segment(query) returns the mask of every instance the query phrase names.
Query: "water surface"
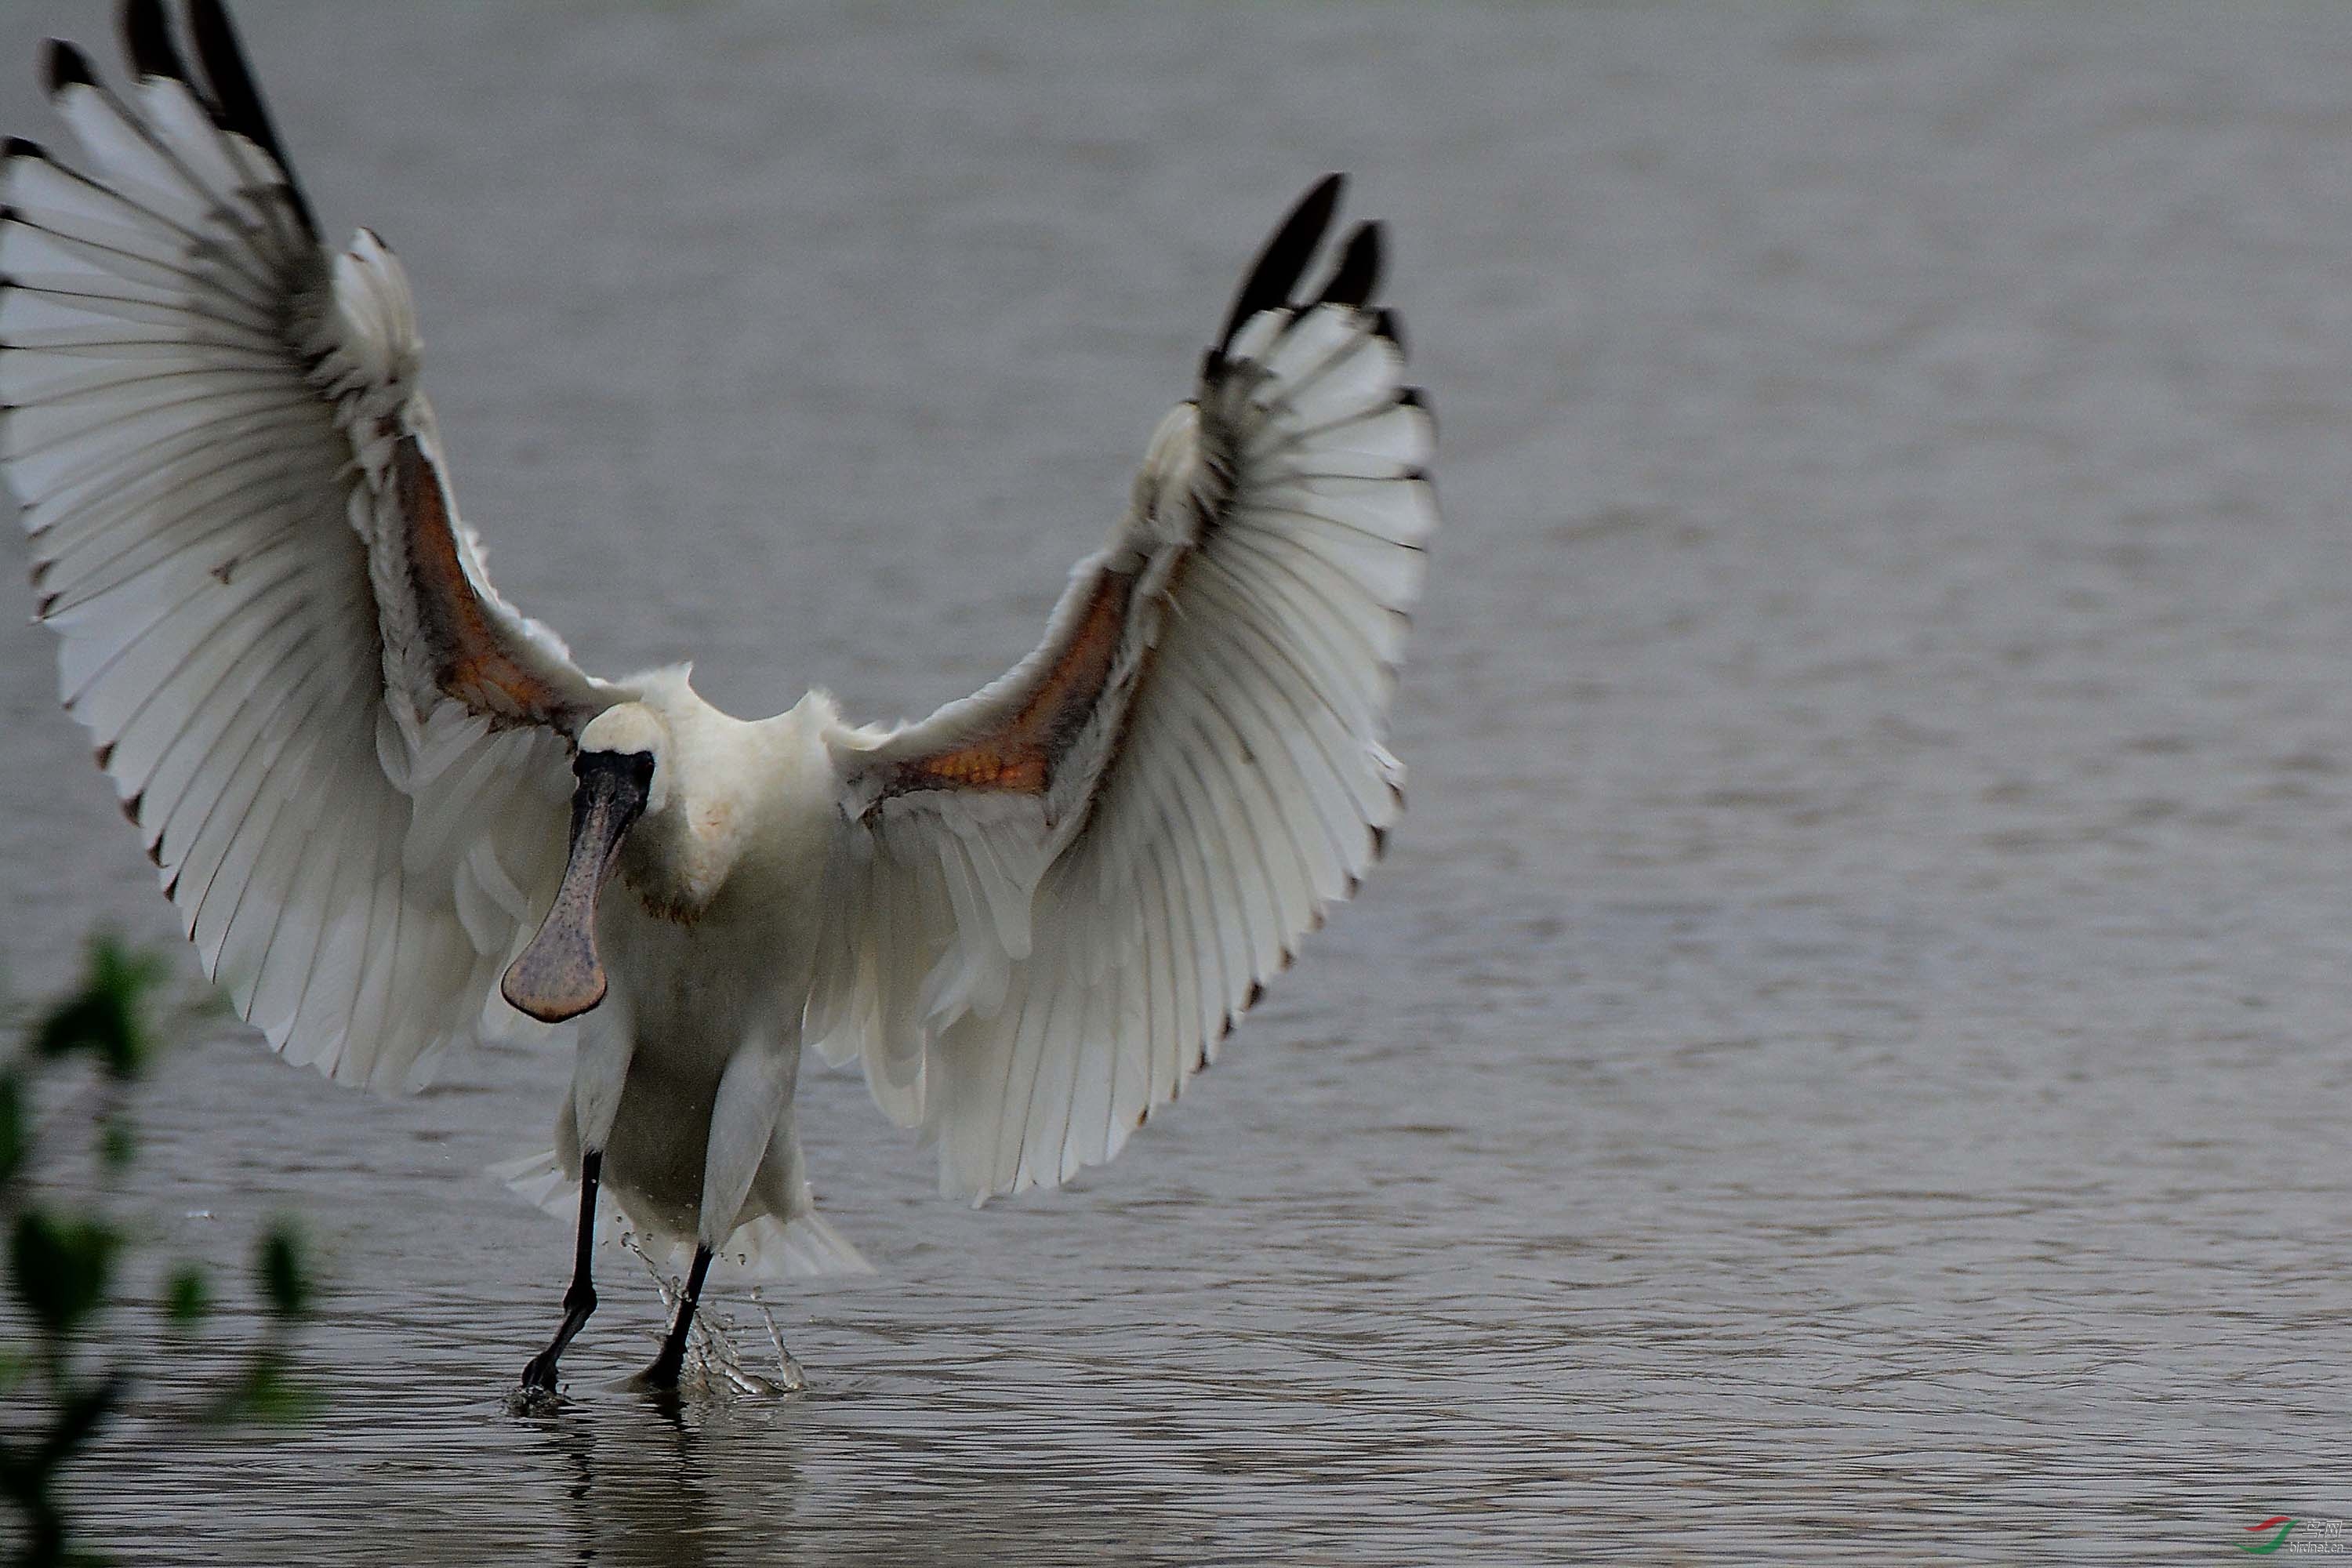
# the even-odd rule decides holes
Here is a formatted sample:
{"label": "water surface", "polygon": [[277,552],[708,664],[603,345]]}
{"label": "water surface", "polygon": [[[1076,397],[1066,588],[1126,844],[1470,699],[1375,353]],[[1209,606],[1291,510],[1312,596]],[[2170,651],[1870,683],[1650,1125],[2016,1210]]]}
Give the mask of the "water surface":
{"label": "water surface", "polygon": [[[927,1162],[837,1075],[806,1084],[803,1121],[823,1202],[881,1273],[792,1293],[780,1321],[814,1385],[805,1399],[659,1415],[596,1386],[651,1354],[654,1293],[608,1263],[606,1309],[568,1360],[581,1401],[554,1420],[509,1417],[503,1392],[555,1319],[569,1239],[479,1173],[545,1141],[567,1066],[555,1053],[478,1053],[405,1102],[338,1091],[231,1034],[183,1049],[154,1090],[142,1190],[167,1251],[235,1263],[266,1215],[306,1215],[332,1278],[310,1347],[334,1398],[304,1429],[222,1436],[141,1421],[109,1441],[86,1489],[123,1557],[161,1562],[1059,1563],[2220,1559],[2265,1515],[2351,1516],[2352,1156],[2352,13],[2317,6],[1229,6],[247,5],[247,33],[327,222],[379,228],[413,274],[459,494],[506,590],[607,671],[689,657],[715,700],[766,712],[824,683],[856,715],[919,714],[985,681],[1029,647],[1066,569],[1115,520],[1133,463],[1266,225],[1328,167],[1395,226],[1394,292],[1441,419],[1446,518],[1395,720],[1413,806],[1385,865],[1170,1115],[1066,1193],[968,1211],[932,1197]],[[0,631],[0,892],[18,989],[58,984],[93,920],[167,937],[170,917],[52,691],[43,637]],[[84,5],[20,0],[1,21],[0,121],[52,135],[28,78],[36,37],[104,30]],[[159,1394],[200,1389],[223,1362],[197,1353],[157,1364]]]}

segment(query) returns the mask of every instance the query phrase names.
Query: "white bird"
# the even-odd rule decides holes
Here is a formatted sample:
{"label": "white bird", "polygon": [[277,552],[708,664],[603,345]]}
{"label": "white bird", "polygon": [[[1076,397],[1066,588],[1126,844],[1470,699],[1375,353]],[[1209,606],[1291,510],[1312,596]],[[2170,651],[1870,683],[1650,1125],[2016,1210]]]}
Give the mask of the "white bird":
{"label": "white bird", "polygon": [[715,1254],[770,1274],[864,1266],[812,1208],[792,1107],[803,1046],[862,1068],[880,1109],[935,1143],[942,1191],[972,1199],[1056,1184],[1114,1155],[1151,1110],[1172,1100],[1331,901],[1349,896],[1401,808],[1402,771],[1381,741],[1402,639],[1436,514],[1427,474],[1435,426],[1403,375],[1397,321],[1374,307],[1381,231],[1359,226],[1315,293],[1299,288],[1334,213],[1340,178],[1318,183],[1265,246],[1188,397],[1160,424],[1108,542],[1077,564],[1037,650],[982,691],[896,730],[852,726],[815,690],[776,717],[744,721],[705,702],[678,668],[609,681],[584,675],[555,636],[496,594],[450,495],[406,279],[374,234],[327,250],[218,0],[190,0],[191,71],[157,0],[124,6],[131,85],[117,94],[69,45],[50,46],[50,96],[84,153],[80,170],[13,140],[0,178],[0,471],[21,502],[41,621],[58,635],[61,698],[84,726],[208,973],[287,1058],[380,1090],[419,1087],[451,1045],[511,1026],[587,1016],[552,1151],[519,1174],[562,1205],[578,1184],[577,1263],[561,1328],[522,1382],[551,1392],[559,1356],[595,1306],[589,1265],[602,1186],[636,1226],[693,1254],[677,1313],[647,1382],[675,1387],[696,1302]]}

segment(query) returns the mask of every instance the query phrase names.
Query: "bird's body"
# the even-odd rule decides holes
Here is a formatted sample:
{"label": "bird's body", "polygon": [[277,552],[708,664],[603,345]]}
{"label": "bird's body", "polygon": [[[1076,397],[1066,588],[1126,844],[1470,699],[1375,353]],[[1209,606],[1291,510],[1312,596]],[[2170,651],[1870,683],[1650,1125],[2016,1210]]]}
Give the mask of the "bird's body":
{"label": "bird's body", "polygon": [[[723,1247],[737,1229],[767,1216],[784,1224],[811,1214],[791,1102],[802,1046],[801,1026],[821,935],[822,907],[808,894],[823,885],[842,822],[834,805],[836,774],[824,738],[839,721],[830,702],[814,692],[789,711],[758,722],[737,720],[709,705],[677,670],[638,682],[640,700],[660,714],[676,749],[665,758],[676,784],[665,811],[646,813],[623,843],[612,889],[597,906],[596,936],[611,986],[605,1004],[584,1021],[572,1086],[555,1124],[556,1155],[568,1178],[578,1180],[581,1122],[611,1120],[603,1175],[631,1218],[671,1242]],[[723,1193],[747,1184],[731,1211],[705,1213],[706,1176]]]}
{"label": "bird's body", "polygon": [[589,1258],[602,1192],[638,1227],[691,1251],[684,1306],[652,1378],[674,1382],[695,1297],[714,1258],[772,1275],[865,1266],[813,1210],[792,1107],[803,1047],[861,1068],[881,1110],[935,1145],[943,1192],[973,1200],[1059,1182],[1115,1154],[1151,1111],[1175,1097],[1332,901],[1349,896],[1402,807],[1402,770],[1380,739],[1434,507],[1426,474],[1435,426],[1408,386],[1396,320],[1370,303],[1381,267],[1378,228],[1355,228],[1317,292],[1297,297],[1334,213],[1339,178],[1318,184],[1264,247],[1185,399],[1160,425],[1109,539],[1077,565],[1036,651],[995,683],[913,725],[853,726],[817,691],[771,719],[736,720],[700,699],[681,668],[600,679],[493,590],[450,489],[406,278],[375,235],[327,248],[217,0],[189,0],[190,68],[157,0],[127,0],[123,23],[134,83],[119,97],[69,46],[52,46],[51,98],[94,167],[82,172],[19,140],[0,155],[0,471],[23,504],[39,616],[60,635],[59,679],[207,969],[276,1048],[347,1082],[414,1089],[452,1046],[537,1021],[577,1030],[576,1072],[549,1151],[510,1169],[519,1188],[580,1218],[565,1323],[525,1382],[551,1390],[558,1356],[594,1306]]}

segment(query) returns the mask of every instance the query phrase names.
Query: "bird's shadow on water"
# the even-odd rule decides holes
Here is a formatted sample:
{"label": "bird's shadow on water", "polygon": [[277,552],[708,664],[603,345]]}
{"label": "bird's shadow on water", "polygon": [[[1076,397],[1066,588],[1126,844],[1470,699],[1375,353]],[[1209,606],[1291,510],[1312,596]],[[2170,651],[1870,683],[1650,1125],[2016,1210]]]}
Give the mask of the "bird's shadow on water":
{"label": "bird's shadow on water", "polygon": [[696,1564],[804,1556],[823,1562],[964,1563],[1151,1561],[1187,1539],[1170,1498],[1126,1475],[1072,1472],[1066,1454],[1045,1459],[983,1409],[948,1397],[912,1404],[865,1379],[781,1397],[682,1398],[614,1388],[566,1398],[552,1409],[512,1415],[559,1484],[573,1563]]}
{"label": "bird's shadow on water", "polygon": [[[546,1454],[562,1477],[578,1563],[641,1560],[687,1565],[708,1563],[717,1528],[703,1433],[687,1420],[677,1404],[646,1398],[605,1407],[587,1407],[573,1402],[555,1410],[520,1417],[537,1428]],[[771,1487],[788,1496],[798,1477],[788,1466],[772,1474]]]}

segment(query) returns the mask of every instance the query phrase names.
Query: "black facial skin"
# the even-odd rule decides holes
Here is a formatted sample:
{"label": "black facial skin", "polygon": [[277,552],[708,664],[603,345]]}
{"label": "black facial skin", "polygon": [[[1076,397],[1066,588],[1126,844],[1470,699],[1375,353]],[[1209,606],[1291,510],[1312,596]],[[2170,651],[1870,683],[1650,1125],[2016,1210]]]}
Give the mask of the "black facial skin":
{"label": "black facial skin", "polygon": [[552,905],[536,937],[508,970],[500,986],[506,1000],[521,1012],[545,1022],[560,1022],[593,1009],[605,996],[608,982],[595,946],[595,900],[614,867],[623,839],[646,806],[656,760],[650,752],[582,752],[572,764],[578,782],[573,796],[567,867]]}

